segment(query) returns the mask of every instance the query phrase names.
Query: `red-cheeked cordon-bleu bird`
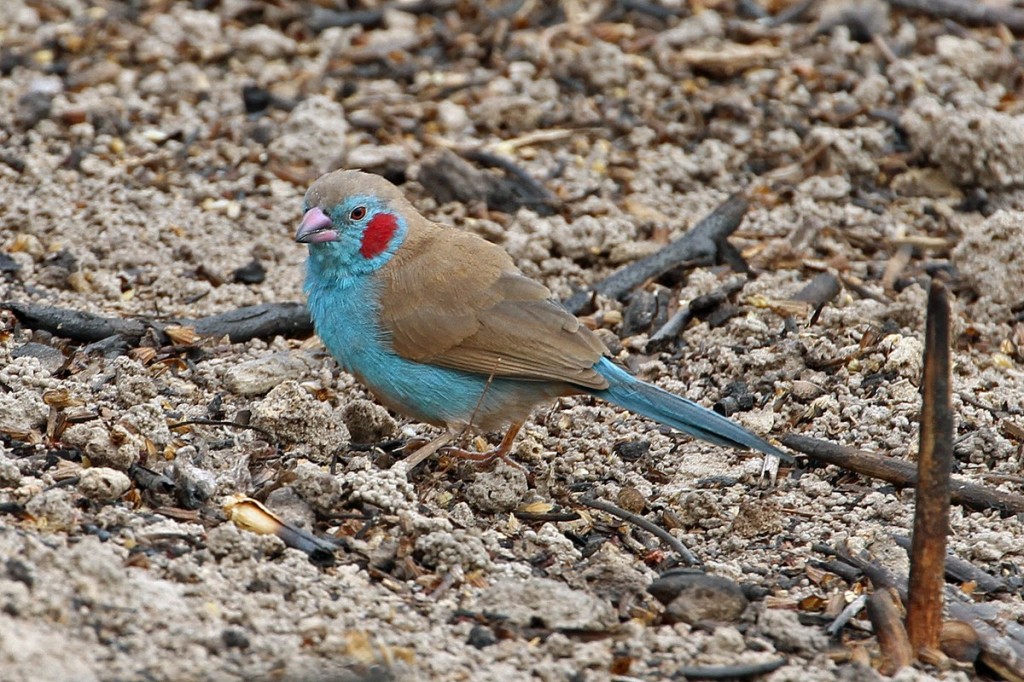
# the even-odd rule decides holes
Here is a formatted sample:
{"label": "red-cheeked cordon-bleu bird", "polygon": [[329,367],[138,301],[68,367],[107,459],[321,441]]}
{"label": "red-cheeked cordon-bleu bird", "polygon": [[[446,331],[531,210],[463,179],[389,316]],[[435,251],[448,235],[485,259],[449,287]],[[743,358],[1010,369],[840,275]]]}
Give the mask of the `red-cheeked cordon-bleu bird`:
{"label": "red-cheeked cordon-bleu bird", "polygon": [[724,446],[755,450],[787,460],[790,456],[723,416],[634,377],[610,359],[602,341],[556,301],[546,287],[526,277],[503,249],[473,234],[432,222],[421,216],[396,187],[380,176],[344,169],[321,176],[305,194],[303,217],[294,239],[308,245],[309,255],[305,289],[315,330],[340,365],[371,390],[385,406],[414,419],[457,432],[469,427],[486,432],[508,429],[499,447],[487,456],[505,456],[524,421],[536,404],[571,394],[590,394],[705,441]]}

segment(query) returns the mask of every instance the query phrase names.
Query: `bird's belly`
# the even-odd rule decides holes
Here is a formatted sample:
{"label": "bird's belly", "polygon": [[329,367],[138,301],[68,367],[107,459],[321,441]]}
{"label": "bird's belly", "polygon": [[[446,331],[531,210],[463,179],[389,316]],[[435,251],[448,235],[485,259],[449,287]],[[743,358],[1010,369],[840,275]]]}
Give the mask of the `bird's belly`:
{"label": "bird's belly", "polygon": [[391,355],[353,364],[351,372],[386,406],[419,421],[456,428],[467,426],[483,431],[497,431],[511,423],[525,418],[537,403],[565,393],[564,389],[548,383],[499,378],[488,381],[487,377],[442,367],[420,364]]}
{"label": "bird's belly", "polygon": [[371,290],[356,291],[354,287],[345,291],[310,291],[309,307],[319,335],[332,355],[344,369],[354,375],[386,406],[411,418],[436,425],[458,428],[468,425],[482,431],[496,431],[515,421],[525,418],[536,403],[572,392],[565,384],[501,378],[488,381],[487,376],[407,360],[394,353],[375,322]]}

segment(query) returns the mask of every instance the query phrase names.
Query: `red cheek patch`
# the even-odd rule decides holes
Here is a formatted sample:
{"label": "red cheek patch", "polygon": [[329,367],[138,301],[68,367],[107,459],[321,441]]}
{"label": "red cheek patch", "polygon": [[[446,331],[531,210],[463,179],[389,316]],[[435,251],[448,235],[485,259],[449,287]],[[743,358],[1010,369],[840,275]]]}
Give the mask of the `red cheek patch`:
{"label": "red cheek patch", "polygon": [[397,229],[397,218],[391,213],[380,213],[371,218],[363,234],[360,252],[364,258],[371,259],[384,252]]}

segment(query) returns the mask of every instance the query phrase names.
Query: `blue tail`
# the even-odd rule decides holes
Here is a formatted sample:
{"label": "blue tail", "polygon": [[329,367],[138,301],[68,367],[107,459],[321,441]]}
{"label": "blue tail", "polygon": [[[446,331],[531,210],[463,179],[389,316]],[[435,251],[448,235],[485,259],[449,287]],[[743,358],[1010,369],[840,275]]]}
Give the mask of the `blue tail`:
{"label": "blue tail", "polygon": [[792,457],[730,420],[689,400],[665,391],[633,376],[604,357],[594,369],[610,382],[609,388],[591,392],[596,396],[631,411],[705,441],[722,446],[744,449],[750,448],[792,462]]}

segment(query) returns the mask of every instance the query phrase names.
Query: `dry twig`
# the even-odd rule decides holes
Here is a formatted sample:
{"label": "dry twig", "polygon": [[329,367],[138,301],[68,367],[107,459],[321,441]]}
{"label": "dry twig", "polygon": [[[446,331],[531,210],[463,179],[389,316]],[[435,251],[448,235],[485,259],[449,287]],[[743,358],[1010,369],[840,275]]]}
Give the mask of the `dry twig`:
{"label": "dry twig", "polygon": [[884,659],[879,669],[883,674],[891,676],[899,670],[912,664],[915,658],[914,651],[903,623],[899,597],[894,588],[875,585],[875,590],[867,599],[867,611],[870,619]]}
{"label": "dry twig", "polygon": [[947,538],[949,529],[950,473],[953,463],[953,415],[951,398],[950,311],[946,290],[941,281],[933,280],[929,292],[924,368],[923,396],[916,496],[907,615],[907,633],[915,651],[938,650],[942,619],[942,601]]}
{"label": "dry twig", "polygon": [[[903,487],[914,487],[917,483],[917,467],[912,463],[885,457],[829,442],[791,433],[780,440],[783,445],[823,462],[836,465],[862,475],[880,479]],[[1006,514],[1024,514],[1024,496],[991,489],[977,484],[954,479],[951,485],[951,501],[975,509],[997,509]]]}
{"label": "dry twig", "polygon": [[617,300],[650,279],[661,275],[676,267],[687,265],[708,265],[724,260],[732,248],[725,239],[739,227],[749,205],[743,194],[734,194],[680,238],[672,242],[657,252],[628,265],[592,287],[578,292],[564,302],[567,309],[576,314],[582,311],[595,293]]}
{"label": "dry twig", "polygon": [[615,505],[588,495],[579,498],[580,502],[586,506],[603,511],[629,523],[633,524],[653,534],[672,548],[689,567],[701,564],[683,543],[666,530],[639,515],[627,511]]}
{"label": "dry twig", "polygon": [[934,17],[951,19],[971,25],[991,25],[1002,24],[1015,33],[1024,32],[1024,10],[1011,7],[970,0],[888,0],[890,5],[900,9],[927,14]]}
{"label": "dry twig", "polygon": [[11,301],[0,302],[0,308],[10,309],[24,326],[48,332],[56,336],[86,343],[92,343],[115,337],[122,337],[130,348],[137,345],[150,330],[165,340],[167,327],[191,327],[200,336],[219,338],[226,336],[235,344],[255,338],[271,338],[275,336],[307,336],[313,332],[313,326],[304,303],[282,303],[247,306],[223,313],[196,319],[174,318],[162,320],[147,318],[114,318],[64,308]]}

